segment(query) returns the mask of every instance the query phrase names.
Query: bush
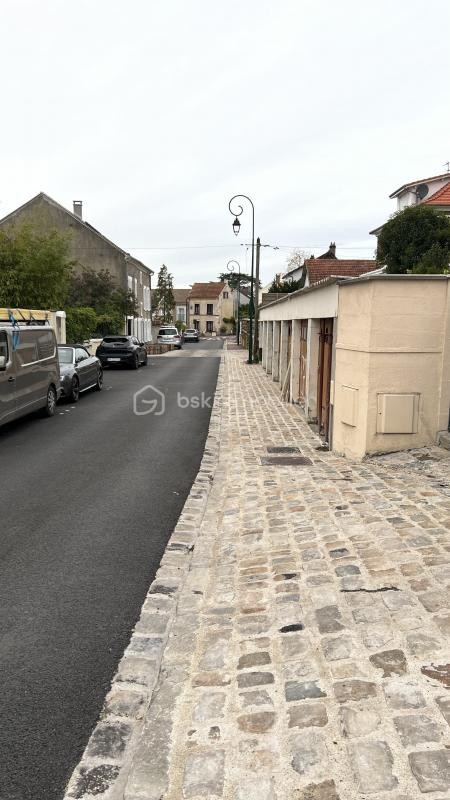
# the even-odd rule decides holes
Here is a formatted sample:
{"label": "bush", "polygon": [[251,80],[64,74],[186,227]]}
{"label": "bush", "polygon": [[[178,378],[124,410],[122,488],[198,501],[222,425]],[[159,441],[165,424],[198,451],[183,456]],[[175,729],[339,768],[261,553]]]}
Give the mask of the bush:
{"label": "bush", "polygon": [[94,338],[102,338],[107,335],[116,335],[123,332],[124,324],[124,316],[119,312],[115,311],[111,311],[100,314],[96,313],[94,309],[90,307],[71,307],[66,310],[66,337],[68,342],[80,342]]}
{"label": "bush", "polygon": [[94,338],[102,338],[108,335],[116,335],[123,332],[124,324],[124,315],[115,311],[111,311],[96,315],[97,323],[94,335]]}
{"label": "bush", "polygon": [[74,307],[66,309],[66,337],[68,342],[81,342],[93,338],[97,328],[98,322],[98,317],[94,309],[87,307]]}
{"label": "bush", "polygon": [[219,331],[221,334],[225,334],[227,332],[227,328],[226,325],[221,325],[219,329]]}
{"label": "bush", "polygon": [[409,272],[420,273],[447,273],[450,257],[450,219],[442,212],[430,206],[421,204],[408,207],[394,214],[383,227],[378,237],[377,250],[377,261],[387,267],[387,272],[391,274],[400,274]]}

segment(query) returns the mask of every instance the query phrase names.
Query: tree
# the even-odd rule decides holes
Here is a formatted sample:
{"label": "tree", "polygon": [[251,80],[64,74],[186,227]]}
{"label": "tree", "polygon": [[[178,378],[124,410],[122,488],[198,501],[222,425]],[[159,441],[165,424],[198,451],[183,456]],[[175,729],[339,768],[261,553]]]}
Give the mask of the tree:
{"label": "tree", "polygon": [[125,317],[138,315],[137,301],[132,291],[118,287],[112,274],[107,270],[96,272],[86,267],[80,274],[73,275],[70,284],[68,295],[66,313],[67,318],[66,327],[69,341],[81,341],[86,339],[118,334],[123,331]]}
{"label": "tree", "polygon": [[445,214],[429,205],[422,204],[408,207],[394,214],[383,227],[378,237],[377,250],[377,261],[381,264],[386,265],[388,273],[395,274],[411,272],[416,273],[444,273],[448,272],[450,258],[450,218]]}
{"label": "tree", "polygon": [[290,293],[298,290],[299,289],[303,288],[305,281],[305,276],[303,276],[298,280],[284,280],[278,276],[275,276],[270,286],[268,291],[271,293]]}
{"label": "tree", "polygon": [[[302,288],[303,288],[306,278],[306,274],[303,269],[301,276],[298,280],[286,279],[280,275],[275,276],[269,288],[269,292],[274,293],[290,293]],[[298,249],[293,249],[286,259],[287,272],[300,269],[303,267],[306,258],[310,257],[310,253],[304,250]]]}
{"label": "tree", "polygon": [[[245,288],[249,287],[251,282],[251,275],[243,273],[234,272],[230,272],[226,271],[228,272],[223,272],[218,275],[218,279],[223,282],[228,281],[231,290],[236,290],[240,279],[240,287]],[[255,278],[254,280],[254,287],[255,285]]]}
{"label": "tree", "polygon": [[163,264],[159,271],[157,285],[154,295],[154,308],[159,310],[162,317],[163,322],[171,322],[175,305],[175,300],[173,290],[173,277],[168,271],[167,267]]}
{"label": "tree", "polygon": [[81,306],[93,308],[99,314],[118,313],[124,316],[138,316],[137,302],[134,293],[130,290],[126,290],[118,287],[114,278],[108,270],[102,270],[98,272],[85,267],[81,273],[72,276],[68,297],[68,305],[75,307]]}
{"label": "tree", "polygon": [[42,233],[29,225],[0,229],[0,305],[6,306],[54,310],[61,309],[65,303],[72,273],[73,264],[68,257],[70,240],[68,236],[54,231]]}
{"label": "tree", "polygon": [[414,269],[414,273],[437,274],[444,274],[449,271],[450,249],[437,242],[436,241],[424,255]]}
{"label": "tree", "polygon": [[304,266],[305,259],[311,256],[310,252],[298,248],[291,251],[286,260],[287,269],[286,273]]}

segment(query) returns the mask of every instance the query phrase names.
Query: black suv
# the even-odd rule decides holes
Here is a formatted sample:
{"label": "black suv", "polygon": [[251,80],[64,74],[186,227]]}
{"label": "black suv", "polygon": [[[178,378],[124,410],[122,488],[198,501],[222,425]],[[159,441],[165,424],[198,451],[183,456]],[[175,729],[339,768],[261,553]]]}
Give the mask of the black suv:
{"label": "black suv", "polygon": [[145,345],[134,336],[116,335],[114,336],[105,336],[96,351],[96,355],[99,359],[103,367],[119,365],[126,365],[134,369],[138,369],[140,365],[147,365],[147,353]]}

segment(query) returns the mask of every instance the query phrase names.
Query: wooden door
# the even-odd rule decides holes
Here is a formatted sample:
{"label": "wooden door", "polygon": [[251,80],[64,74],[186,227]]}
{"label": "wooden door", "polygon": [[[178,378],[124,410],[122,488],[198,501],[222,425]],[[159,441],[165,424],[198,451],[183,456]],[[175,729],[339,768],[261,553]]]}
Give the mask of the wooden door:
{"label": "wooden door", "polygon": [[333,318],[320,320],[319,347],[318,380],[317,410],[318,416],[319,431],[328,441],[329,433],[330,401],[331,366],[332,361],[333,321]]}
{"label": "wooden door", "polygon": [[307,344],[308,324],[308,320],[301,320],[300,325],[300,356],[299,379],[299,401],[304,407],[306,404],[306,385],[307,363]]}

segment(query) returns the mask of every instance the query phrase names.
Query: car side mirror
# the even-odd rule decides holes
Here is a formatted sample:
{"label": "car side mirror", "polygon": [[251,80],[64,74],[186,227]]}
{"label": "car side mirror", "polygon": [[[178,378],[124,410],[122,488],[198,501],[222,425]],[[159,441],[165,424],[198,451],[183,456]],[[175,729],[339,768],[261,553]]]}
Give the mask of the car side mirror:
{"label": "car side mirror", "polygon": [[0,371],[4,371],[6,369],[6,365],[7,361],[6,356],[0,356]]}

